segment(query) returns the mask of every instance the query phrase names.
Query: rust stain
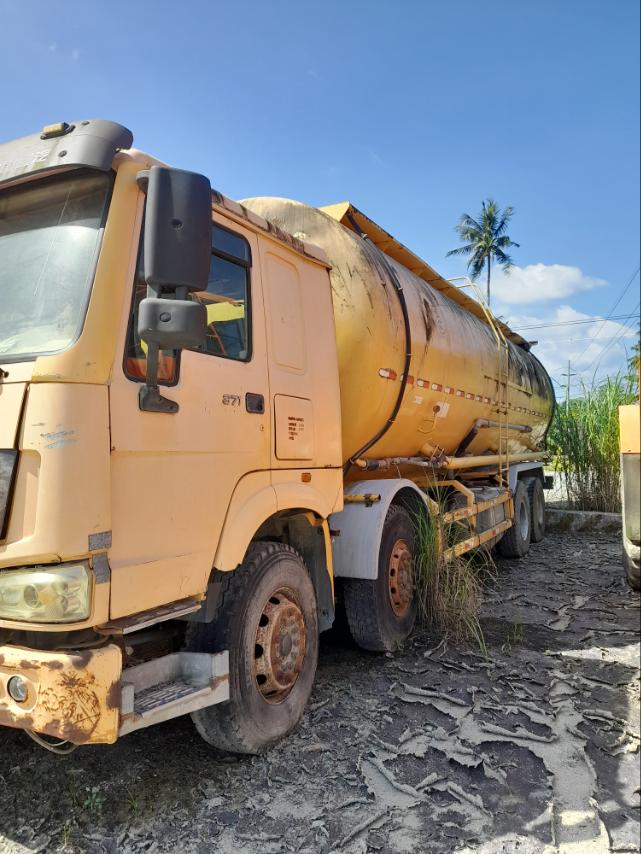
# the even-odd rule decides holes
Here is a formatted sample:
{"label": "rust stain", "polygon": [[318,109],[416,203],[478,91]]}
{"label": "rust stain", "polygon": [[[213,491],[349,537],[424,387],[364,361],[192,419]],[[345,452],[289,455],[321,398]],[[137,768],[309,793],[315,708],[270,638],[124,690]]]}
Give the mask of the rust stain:
{"label": "rust stain", "polygon": [[86,667],[91,660],[92,656],[92,651],[88,649],[83,651],[75,652],[70,656],[71,662],[75,668],[82,669]]}
{"label": "rust stain", "polygon": [[56,653],[32,650],[32,658],[27,658],[28,650],[4,646],[0,659],[5,673],[23,670],[31,675],[37,687],[37,698],[33,706],[23,710],[7,699],[0,703],[0,725],[32,730],[77,744],[113,742],[117,737],[119,716],[121,655],[116,647],[110,645],[100,649],[80,650],[76,653]]}
{"label": "rust stain", "polygon": [[119,710],[121,702],[121,683],[119,679],[113,682],[106,695],[106,704],[107,708]]}
{"label": "rust stain", "polygon": [[421,294],[421,313],[426,335],[425,344],[429,344],[434,330],[434,324],[429,304],[424,294]]}

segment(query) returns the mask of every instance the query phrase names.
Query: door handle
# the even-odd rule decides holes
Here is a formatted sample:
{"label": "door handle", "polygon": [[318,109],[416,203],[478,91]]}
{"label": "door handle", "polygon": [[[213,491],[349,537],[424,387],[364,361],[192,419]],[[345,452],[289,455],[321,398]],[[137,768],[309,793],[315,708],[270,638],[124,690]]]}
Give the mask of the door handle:
{"label": "door handle", "polygon": [[265,413],[265,402],[263,394],[250,393],[246,393],[245,397],[246,409],[248,413],[261,414]]}

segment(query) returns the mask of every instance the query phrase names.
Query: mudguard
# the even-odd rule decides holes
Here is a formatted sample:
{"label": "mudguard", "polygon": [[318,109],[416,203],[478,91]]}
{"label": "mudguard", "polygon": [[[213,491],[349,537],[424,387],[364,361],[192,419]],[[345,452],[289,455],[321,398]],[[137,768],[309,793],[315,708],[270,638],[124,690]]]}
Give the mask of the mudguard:
{"label": "mudguard", "polygon": [[411,507],[425,508],[425,513],[429,512],[425,496],[417,486],[408,479],[393,479],[360,481],[349,485],[345,490],[345,509],[329,517],[332,540],[332,549],[335,577],[375,580],[378,573],[379,550],[383,526],[390,504],[401,502]]}

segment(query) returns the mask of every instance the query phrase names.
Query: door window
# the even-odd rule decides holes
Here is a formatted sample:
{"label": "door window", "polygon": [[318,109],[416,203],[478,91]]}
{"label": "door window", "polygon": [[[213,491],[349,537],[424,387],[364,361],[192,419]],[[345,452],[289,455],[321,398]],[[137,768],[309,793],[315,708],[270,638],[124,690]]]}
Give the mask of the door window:
{"label": "door window", "polygon": [[[212,229],[212,255],[207,290],[192,294],[192,298],[205,305],[208,324],[205,345],[198,351],[214,356],[242,361],[249,361],[251,354],[250,272],[251,264],[251,252],[248,242],[241,235],[215,224]],[[143,381],[146,373],[146,343],[139,338],[137,331],[138,306],[148,292],[144,277],[143,239],[141,244],[134,285],[134,291],[125,361],[125,374],[133,380]],[[159,363],[159,381],[163,384],[176,384],[178,377],[178,359],[176,351],[162,351]]]}

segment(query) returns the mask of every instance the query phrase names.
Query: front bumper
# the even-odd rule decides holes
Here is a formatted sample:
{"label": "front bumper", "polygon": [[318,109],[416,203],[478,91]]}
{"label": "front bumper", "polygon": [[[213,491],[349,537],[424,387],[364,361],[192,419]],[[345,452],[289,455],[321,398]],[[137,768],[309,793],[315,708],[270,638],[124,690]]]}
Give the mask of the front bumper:
{"label": "front bumper", "polygon": [[[77,744],[114,743],[118,737],[120,710],[122,655],[120,649],[113,644],[97,649],[68,653],[40,651],[13,646],[0,646],[0,726],[28,729]],[[18,674],[28,683],[28,696],[23,703],[15,702],[10,696],[7,686],[10,679]]]}

